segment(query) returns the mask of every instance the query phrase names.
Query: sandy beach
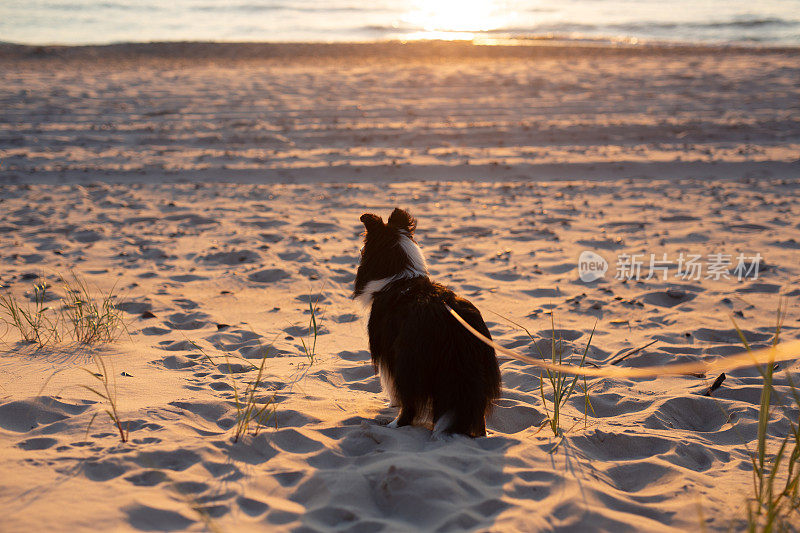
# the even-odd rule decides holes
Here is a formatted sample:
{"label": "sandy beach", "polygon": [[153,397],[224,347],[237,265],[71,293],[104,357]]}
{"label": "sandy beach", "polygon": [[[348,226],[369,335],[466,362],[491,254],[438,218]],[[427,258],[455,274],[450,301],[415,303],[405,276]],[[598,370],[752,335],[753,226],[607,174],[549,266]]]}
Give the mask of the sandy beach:
{"label": "sandy beach", "polygon": [[[0,281],[3,293],[29,299],[40,274],[50,283],[53,307],[66,295],[58,276],[76,272],[98,294],[115,290],[126,328],[115,342],[83,345],[66,340],[40,348],[21,342],[13,327],[0,326],[0,532],[21,531],[729,531],[745,527],[762,379],[754,368],[729,371],[720,388],[705,396],[717,374],[588,380],[592,410],[578,393],[563,407],[563,441],[544,426],[552,396],[536,368],[502,357],[503,388],[483,438],[434,440],[426,427],[385,428],[396,415],[369,363],[364,309],[350,299],[363,229],[358,216],[405,207],[418,218],[417,237],[434,277],[476,303],[498,343],[530,354],[551,335],[551,315],[565,354],[581,354],[594,328],[587,365],[637,367],[691,361],[711,361],[743,350],[732,316],[755,348],[772,342],[779,303],[787,310],[780,338],[800,339],[800,127],[800,51],[787,48],[556,45],[481,47],[460,43],[383,43],[352,45],[237,45],[163,44],[65,48],[0,45]],[[254,397],[271,408],[268,426],[233,443],[238,399],[266,353],[264,375]],[[89,392],[97,357],[108,365],[121,419],[131,433],[124,444],[97,396]],[[767,443],[773,451],[798,417],[796,407],[774,406]],[[587,283],[579,278],[579,256],[589,250],[608,262],[606,275]],[[780,363],[774,389],[785,399],[800,362]],[[679,258],[698,254],[704,268],[697,278],[679,276]],[[736,274],[738,255],[758,258],[758,273]],[[318,324],[314,358],[308,358],[310,302]],[[644,260],[639,280],[619,266],[636,254]],[[651,271],[651,253],[662,269]]]}

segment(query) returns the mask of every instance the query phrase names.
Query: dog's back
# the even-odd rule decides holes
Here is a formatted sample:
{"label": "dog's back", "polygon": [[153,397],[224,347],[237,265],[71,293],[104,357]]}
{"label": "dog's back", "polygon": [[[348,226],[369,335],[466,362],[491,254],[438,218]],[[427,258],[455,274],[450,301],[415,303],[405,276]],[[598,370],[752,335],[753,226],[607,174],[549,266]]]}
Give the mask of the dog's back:
{"label": "dog's back", "polygon": [[468,301],[459,297],[449,289],[424,277],[397,280],[375,294],[368,325],[370,349],[374,365],[393,386],[394,398],[402,407],[397,426],[412,424],[416,418],[431,417],[440,431],[477,436],[485,435],[485,416],[493,402],[500,394],[500,372],[493,349],[477,339],[457,322],[445,308],[446,303],[480,333],[490,338],[490,333],[477,309]]}

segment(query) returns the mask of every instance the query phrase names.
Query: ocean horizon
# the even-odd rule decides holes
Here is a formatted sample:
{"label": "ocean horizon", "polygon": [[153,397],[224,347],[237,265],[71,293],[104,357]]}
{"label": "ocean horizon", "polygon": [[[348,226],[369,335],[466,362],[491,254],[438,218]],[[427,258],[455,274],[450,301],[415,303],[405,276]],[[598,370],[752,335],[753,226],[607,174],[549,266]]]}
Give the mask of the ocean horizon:
{"label": "ocean horizon", "polygon": [[271,42],[331,42],[442,39],[506,42],[546,39],[632,43],[647,42],[730,44],[800,45],[800,0],[770,0],[756,3],[740,0],[695,2],[688,0],[661,2],[654,0],[568,0],[564,1],[480,0],[378,0],[366,6],[350,0],[307,1],[293,0],[174,0],[168,3],[146,0],[134,4],[120,0],[5,0],[0,6],[0,41],[36,45],[74,45],[166,41]]}

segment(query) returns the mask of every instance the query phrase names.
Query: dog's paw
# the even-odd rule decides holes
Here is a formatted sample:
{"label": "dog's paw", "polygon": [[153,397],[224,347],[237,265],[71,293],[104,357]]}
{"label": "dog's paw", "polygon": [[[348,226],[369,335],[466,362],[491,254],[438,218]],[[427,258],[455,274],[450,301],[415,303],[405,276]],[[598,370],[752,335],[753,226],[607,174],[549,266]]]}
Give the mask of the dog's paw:
{"label": "dog's paw", "polygon": [[399,417],[397,417],[397,418],[387,424],[387,427],[390,428],[396,428],[398,427],[398,423]]}
{"label": "dog's paw", "polygon": [[455,439],[455,435],[453,434],[441,431],[433,431],[431,435],[431,441],[442,442],[447,442],[451,441]]}

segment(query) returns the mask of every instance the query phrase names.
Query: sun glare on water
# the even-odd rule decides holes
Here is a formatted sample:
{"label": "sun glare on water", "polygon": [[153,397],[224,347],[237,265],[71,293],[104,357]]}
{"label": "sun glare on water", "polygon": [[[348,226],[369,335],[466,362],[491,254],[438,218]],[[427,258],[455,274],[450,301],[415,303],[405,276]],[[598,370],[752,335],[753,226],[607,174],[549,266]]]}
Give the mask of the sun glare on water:
{"label": "sun glare on water", "polygon": [[413,0],[412,7],[404,18],[404,22],[413,27],[421,29],[405,37],[409,39],[472,39],[482,32],[485,32],[505,26],[508,21],[508,14],[504,13],[500,1],[496,0]]}

